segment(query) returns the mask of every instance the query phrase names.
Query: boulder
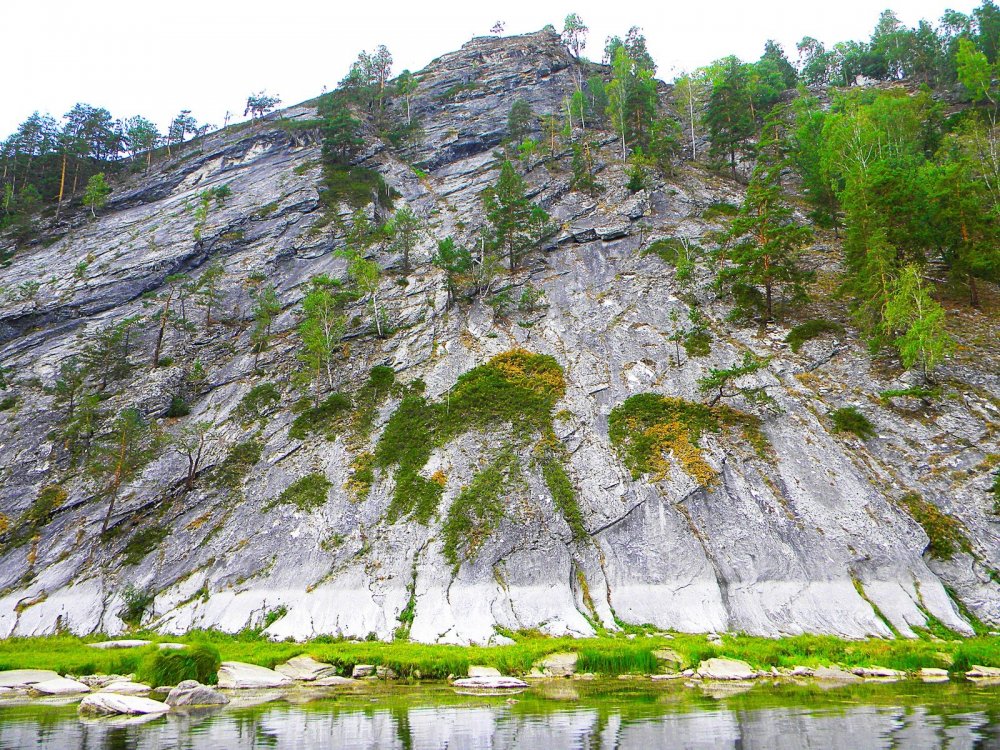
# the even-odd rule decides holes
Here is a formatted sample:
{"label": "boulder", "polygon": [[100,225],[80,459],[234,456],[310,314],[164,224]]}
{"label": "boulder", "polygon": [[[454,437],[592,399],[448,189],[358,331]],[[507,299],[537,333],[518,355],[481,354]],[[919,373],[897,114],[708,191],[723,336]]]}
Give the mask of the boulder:
{"label": "boulder", "polygon": [[358,664],[354,666],[352,673],[352,678],[359,679],[371,676],[375,674],[375,665]]}
{"label": "boulder", "polygon": [[238,662],[223,662],[218,672],[218,687],[225,689],[254,689],[284,687],[292,684],[292,680],[288,677],[273,670],[256,665]]}
{"label": "boulder", "polygon": [[662,648],[664,649],[653,650],[653,656],[659,661],[666,662],[670,664],[680,666],[684,661],[683,657],[676,651],[670,648]]}
{"label": "boulder", "polygon": [[187,644],[179,643],[167,642],[163,642],[156,645],[161,650],[182,650],[188,647]]}
{"label": "boulder", "polygon": [[861,678],[849,672],[844,670],[837,666],[831,667],[821,667],[813,671],[813,676],[818,680],[848,682],[852,682],[859,681]]}
{"label": "boulder", "polygon": [[946,669],[932,668],[922,668],[917,673],[919,678],[926,682],[944,682],[949,680],[949,675]]}
{"label": "boulder", "polygon": [[881,678],[900,679],[906,677],[906,673],[898,670],[877,666],[857,668],[851,670],[852,673],[859,676],[869,678]]}
{"label": "boulder", "polygon": [[147,640],[133,639],[122,639],[120,640],[112,640],[87,644],[90,648],[105,649],[126,649],[137,648],[150,645],[151,641]]}
{"label": "boulder", "polygon": [[468,677],[500,677],[501,673],[496,669],[492,667],[475,665],[470,665],[468,669]]}
{"label": "boulder", "polygon": [[547,656],[536,664],[545,675],[556,677],[567,677],[575,674],[578,657],[578,653],[555,653]]}
{"label": "boulder", "polygon": [[966,672],[966,677],[973,679],[1000,679],[1000,668],[977,665],[972,665],[972,668]]}
{"label": "boulder", "polygon": [[14,670],[0,671],[0,687],[15,688],[19,688],[24,689],[31,685],[60,678],[60,675],[56,672],[49,670],[22,669],[20,670]]}
{"label": "boulder", "polygon": [[471,677],[455,680],[452,684],[453,687],[469,689],[496,690],[516,689],[528,687],[527,683],[515,678],[502,676],[484,676],[480,677]]}
{"label": "boulder", "polygon": [[115,682],[129,682],[133,680],[134,675],[117,675],[93,674],[91,675],[84,675],[77,678],[79,682],[86,684],[92,689],[97,690],[105,687]]}
{"label": "boulder", "polygon": [[91,688],[84,684],[75,680],[62,677],[55,678],[32,684],[29,688],[32,692],[43,695],[67,695],[91,692]]}
{"label": "boulder", "polygon": [[387,680],[394,680],[398,678],[397,673],[389,667],[379,666],[376,669],[376,675],[378,679]]}
{"label": "boulder", "polygon": [[170,706],[165,703],[142,697],[99,692],[85,696],[78,707],[78,711],[84,714],[107,715],[139,715],[165,713],[170,711]]}
{"label": "boulder", "polygon": [[679,673],[667,673],[663,674],[655,674],[650,677],[654,681],[669,681],[683,678],[683,675]]}
{"label": "boulder", "polygon": [[336,667],[326,663],[319,662],[306,654],[289,659],[287,663],[276,665],[275,671],[294,680],[305,681],[314,681],[321,678],[332,676],[336,674]]}
{"label": "boulder", "polygon": [[704,679],[715,680],[745,680],[754,679],[757,675],[756,671],[747,663],[739,660],[720,658],[711,658],[700,663],[696,673]]}
{"label": "boulder", "polygon": [[334,675],[331,676],[320,678],[314,681],[313,685],[320,687],[332,687],[354,685],[360,684],[358,681],[353,679]]}
{"label": "boulder", "polygon": [[164,702],[172,707],[187,706],[225,705],[229,703],[229,698],[217,690],[193,680],[184,680],[175,687],[171,689]]}
{"label": "boulder", "polygon": [[101,688],[99,692],[107,692],[125,695],[145,695],[151,691],[151,686],[140,683],[136,683],[131,681],[120,680],[112,682]]}

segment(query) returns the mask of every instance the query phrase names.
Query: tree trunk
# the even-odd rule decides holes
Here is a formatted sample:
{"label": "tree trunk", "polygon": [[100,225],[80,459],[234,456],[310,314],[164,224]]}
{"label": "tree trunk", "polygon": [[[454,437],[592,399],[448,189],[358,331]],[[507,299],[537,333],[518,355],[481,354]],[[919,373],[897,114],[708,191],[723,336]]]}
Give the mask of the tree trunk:
{"label": "tree trunk", "polygon": [[63,154],[58,200],[56,215],[56,219],[58,220],[60,214],[64,193],[65,179],[66,175],[67,157],[65,150]]}
{"label": "tree trunk", "polygon": [[975,276],[970,272],[968,275],[968,281],[970,293],[970,303],[973,308],[980,309],[981,303]]}

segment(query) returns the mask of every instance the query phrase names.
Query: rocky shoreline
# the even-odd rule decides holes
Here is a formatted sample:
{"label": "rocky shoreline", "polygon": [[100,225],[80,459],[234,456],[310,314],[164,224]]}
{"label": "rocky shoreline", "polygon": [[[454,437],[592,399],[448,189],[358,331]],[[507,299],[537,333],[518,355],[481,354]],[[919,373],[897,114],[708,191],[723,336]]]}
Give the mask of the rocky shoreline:
{"label": "rocky shoreline", "polygon": [[[136,682],[134,674],[61,675],[54,670],[26,669],[0,671],[0,702],[62,698],[77,701],[80,716],[156,715],[196,708],[250,705],[295,695],[308,689],[311,699],[321,699],[340,689],[364,690],[375,685],[399,682],[403,679],[390,667],[372,664],[354,664],[349,676],[337,674],[338,667],[301,654],[271,668],[237,661],[222,661],[216,676],[217,685],[207,685],[194,680],[184,680],[175,685],[153,685]],[[616,675],[618,680],[676,683],[691,688],[717,689],[722,687],[793,684],[814,684],[825,687],[867,682],[893,682],[911,679],[933,684],[967,680],[980,685],[1000,685],[1000,668],[976,665],[961,673],[926,667],[910,672],[881,666],[847,667],[835,664],[826,666],[759,669],[739,659],[715,657],[700,661],[697,668],[671,669],[682,664],[682,657],[670,648],[654,652],[663,669],[657,673]],[[552,653],[537,662],[527,674],[519,676],[504,675],[494,667],[470,664],[467,676],[452,675],[444,682],[460,694],[495,695],[521,692],[541,683],[563,680],[584,681],[615,679],[611,676],[577,671],[578,653]],[[140,648],[151,643],[137,640],[88,644],[96,648]],[[422,684],[441,686],[442,680],[421,680],[419,674],[412,676]],[[185,648],[184,644],[160,644],[160,648]]]}

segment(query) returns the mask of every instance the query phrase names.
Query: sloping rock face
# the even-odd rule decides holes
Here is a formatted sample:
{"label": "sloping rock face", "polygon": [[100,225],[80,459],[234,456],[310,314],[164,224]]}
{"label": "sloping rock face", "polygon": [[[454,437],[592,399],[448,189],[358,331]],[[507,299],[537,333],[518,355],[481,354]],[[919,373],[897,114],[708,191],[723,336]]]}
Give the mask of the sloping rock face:
{"label": "sloping rock face", "polygon": [[[211,134],[118,188],[96,221],[80,212],[18,250],[2,277],[5,288],[43,281],[33,300],[7,295],[0,308],[0,360],[15,376],[16,406],[0,412],[0,509],[20,538],[5,532],[0,569],[0,636],[71,631],[121,633],[141,591],[151,598],[140,623],[166,633],[210,626],[229,631],[262,626],[275,638],[333,635],[390,638],[404,620],[412,639],[447,642],[490,642],[500,627],[589,636],[594,620],[613,630],[622,621],[685,631],[735,631],[771,635],[820,632],[852,637],[910,635],[932,615],[958,633],[972,632],[945,586],[985,623],[1000,624],[1000,527],[992,513],[984,460],[997,446],[1000,388],[996,353],[986,345],[950,361],[942,375],[965,395],[928,408],[882,404],[876,394],[901,384],[877,370],[854,335],[811,341],[795,356],[783,342],[785,329],[736,328],[710,286],[712,269],[700,266],[686,289],[659,258],[640,251],[661,236],[701,237],[721,225],[700,215],[713,202],[740,200],[739,188],[690,165],[631,194],[611,133],[594,131],[601,196],[571,191],[568,151],[534,166],[525,174],[533,196],[561,227],[554,241],[509,279],[515,300],[529,284],[544,293],[544,306],[498,318],[480,299],[448,309],[442,274],[428,263],[437,240],[450,234],[474,247],[484,219],[480,192],[496,180],[509,106],[522,97],[539,113],[559,112],[582,74],[551,33],[477,40],[421,70],[412,109],[424,136],[410,147],[392,148],[369,132],[359,165],[375,170],[428,225],[407,278],[396,278],[400,259],[382,245],[369,252],[388,271],[379,294],[394,327],[384,340],[369,334],[366,300],[355,302],[336,387],[354,392],[375,365],[391,365],[399,383],[424,382],[426,398],[445,402],[460,375],[515,346],[556,358],[567,383],[554,425],[585,532],[575,534],[538,468],[532,448],[513,443],[510,428],[463,434],[434,451],[421,476],[445,482],[441,502],[428,524],[388,516],[396,472],[376,468],[367,496],[348,490],[357,456],[371,450],[403,395],[395,390],[379,405],[370,436],[290,439],[296,390],[297,308],[315,274],[344,278],[344,205],[336,222],[321,209],[319,132],[285,127],[276,118]],[[186,458],[167,448],[120,491],[108,534],[100,534],[108,502],[82,472],[71,470],[57,433],[63,417],[49,392],[63,363],[106,326],[135,314],[147,319],[131,335],[133,371],[101,405],[108,416],[133,405],[171,431],[206,420],[214,424],[193,490],[185,491]],[[771,450],[764,459],[718,433],[702,435],[703,457],[717,479],[703,488],[676,464],[667,478],[633,478],[608,438],[608,414],[632,395],[646,391],[698,401],[697,378],[738,361],[746,348],[773,358],[755,384],[765,385],[781,410],[756,411]],[[455,566],[444,555],[443,523],[462,488],[506,445],[522,466],[519,482],[503,491],[503,517]],[[212,328],[190,298],[184,311],[194,332],[167,328],[160,367],[150,367],[160,308],[143,295],[162,292],[170,274],[197,276],[213,261],[225,267]],[[899,500],[910,490],[960,523],[965,540],[948,561],[930,556],[927,535]],[[696,300],[715,334],[710,355],[674,363],[671,314],[687,319],[688,301]],[[255,372],[248,324],[249,292],[273,283],[283,308]],[[309,510],[272,502],[299,477],[323,473],[331,483],[325,503]],[[829,409],[859,404],[879,433],[866,443],[830,432]],[[261,454],[229,487],[212,476],[229,451],[256,440]],[[272,382],[281,400],[248,420],[236,410],[252,386]],[[154,526],[161,532],[139,564],[123,565],[124,546]],[[28,513],[42,489],[59,483],[67,496],[40,520]],[[226,185],[231,194],[199,216],[202,192]],[[178,393],[190,404],[189,416],[164,417]],[[280,113],[287,121],[315,117],[307,103]],[[837,253],[821,246],[816,251],[829,271]],[[204,377],[191,383],[196,361]]]}

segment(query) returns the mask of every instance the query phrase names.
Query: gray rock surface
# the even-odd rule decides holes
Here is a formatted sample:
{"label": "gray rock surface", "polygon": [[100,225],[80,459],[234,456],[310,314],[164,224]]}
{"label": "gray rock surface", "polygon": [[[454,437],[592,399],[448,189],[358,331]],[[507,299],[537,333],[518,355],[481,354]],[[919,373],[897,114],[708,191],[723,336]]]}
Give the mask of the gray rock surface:
{"label": "gray rock surface", "polygon": [[119,680],[111,682],[105,686],[100,688],[99,692],[108,692],[123,695],[147,695],[151,690],[151,686],[142,683],[138,683],[130,681],[123,681]]}
{"label": "gray rock surface", "polygon": [[[988,341],[948,359],[939,378],[961,386],[962,396],[915,412],[877,398],[899,379],[873,363],[857,334],[811,341],[796,355],[783,342],[785,329],[732,326],[703,264],[685,289],[659,257],[639,252],[652,240],[671,236],[700,237],[721,226],[701,217],[705,206],[741,199],[740,187],[687,163],[632,195],[611,134],[596,132],[598,179],[607,189],[598,199],[571,190],[568,151],[525,170],[531,193],[562,228],[550,248],[532,254],[510,281],[516,296],[530,284],[545,294],[542,309],[501,319],[481,300],[448,309],[442,274],[428,263],[439,239],[449,235],[474,247],[483,223],[481,191],[496,180],[509,106],[522,97],[539,113],[559,112],[580,72],[554,34],[474,40],[421,70],[412,108],[424,131],[417,143],[397,150],[369,131],[359,165],[377,171],[430,228],[413,253],[414,269],[402,284],[399,256],[383,243],[369,252],[387,271],[379,294],[395,325],[385,340],[367,334],[367,302],[359,299],[348,311],[350,356],[336,364],[335,387],[354,392],[374,365],[390,364],[403,384],[422,379],[429,399],[444,398],[461,374],[516,345],[557,358],[568,381],[556,426],[587,533],[576,540],[527,450],[523,450],[524,488],[494,532],[456,570],[444,556],[441,529],[448,507],[510,432],[464,434],[434,453],[423,473],[447,478],[441,505],[428,525],[388,518],[393,472],[376,469],[371,490],[360,502],[346,488],[357,453],[371,450],[401,396],[391,393],[360,448],[345,438],[292,440],[297,310],[311,276],[344,277],[344,205],[332,221],[320,204],[319,132],[281,128],[276,118],[208,135],[119,184],[97,219],[73,210],[17,251],[3,273],[3,287],[43,282],[34,301],[7,294],[0,301],[0,361],[16,374],[17,407],[0,412],[0,510],[14,528],[46,485],[60,482],[68,495],[27,545],[0,547],[0,637],[54,632],[121,634],[128,587],[153,596],[140,624],[164,632],[261,627],[274,638],[334,635],[390,639],[410,606],[409,637],[424,642],[498,643],[497,628],[582,636],[626,622],[682,631],[892,637],[883,615],[902,636],[914,637],[930,615],[958,633],[971,634],[946,586],[982,621],[1000,625],[1000,527],[991,511],[984,457],[1000,451],[1000,357]],[[60,367],[104,327],[133,315],[145,316],[131,339],[133,371],[104,403],[106,426],[117,411],[133,405],[171,431],[206,420],[214,425],[194,490],[184,491],[185,459],[165,450],[119,493],[109,542],[95,544],[108,505],[82,472],[71,473],[57,430],[63,417],[50,392]],[[608,440],[608,414],[632,394],[650,391],[698,401],[697,380],[712,368],[729,367],[748,349],[773,358],[758,383],[767,385],[781,412],[732,403],[759,416],[774,455],[766,460],[721,435],[703,436],[704,455],[719,481],[701,489],[677,466],[668,479],[633,478]],[[161,367],[148,366],[157,327],[148,298],[175,272],[197,277],[214,261],[225,268],[215,326],[207,332],[202,309],[185,308],[195,331],[167,330]],[[948,561],[931,557],[926,533],[899,501],[912,490],[960,523],[971,543]],[[671,315],[688,316],[683,296],[697,300],[715,335],[710,355],[672,364]],[[263,278],[274,286],[283,310],[273,323],[274,341],[254,368],[248,293]],[[307,512],[287,505],[263,510],[298,477],[322,471],[332,484],[325,505]],[[261,459],[229,490],[212,479],[228,451],[253,439],[262,443]],[[878,436],[865,442],[831,432],[827,412],[856,402],[876,425]],[[170,532],[138,565],[121,565],[122,549],[155,518]],[[248,423],[236,410],[252,386],[273,382],[281,402]],[[201,192],[225,185],[232,193],[196,227]],[[192,413],[179,419],[164,417],[173,397],[183,392]],[[306,104],[282,112],[289,120],[315,117],[314,106]],[[187,375],[198,361],[205,379],[193,385]],[[371,205],[365,210],[381,223],[388,211]],[[837,271],[821,247],[825,273]]]}
{"label": "gray rock surface", "polygon": [[579,658],[578,653],[555,653],[547,656],[535,665],[547,676],[560,677],[572,676],[576,670],[576,664]]}
{"label": "gray rock surface", "polygon": [[711,658],[700,662],[696,674],[704,679],[713,680],[749,680],[758,677],[757,672],[747,663],[740,660],[721,658]]}
{"label": "gray rock surface", "polygon": [[86,695],[79,705],[78,710],[81,714],[102,715],[117,715],[121,714],[132,715],[156,714],[169,712],[170,708],[167,704],[144,697],[99,692]]}
{"label": "gray rock surface", "polygon": [[24,688],[36,684],[53,680],[59,679],[60,675],[56,672],[48,670],[21,669],[23,670],[12,670],[0,671],[0,687],[11,688]]}
{"label": "gray rock surface", "polygon": [[30,687],[31,691],[43,695],[68,695],[91,692],[91,688],[84,684],[75,680],[62,677],[46,680],[32,684]]}
{"label": "gray rock surface", "polygon": [[225,705],[231,701],[228,697],[212,687],[204,685],[193,680],[186,680],[172,688],[165,699],[165,703],[171,707],[188,706]]}
{"label": "gray rock surface", "polygon": [[292,679],[273,670],[256,665],[238,662],[222,662],[218,672],[218,687],[224,689],[258,689],[283,687],[293,684]]}
{"label": "gray rock surface", "polygon": [[862,679],[858,676],[837,666],[830,667],[821,667],[814,670],[813,675],[815,679],[824,681],[847,682],[855,682]]}
{"label": "gray rock surface", "polygon": [[452,687],[468,689],[499,690],[515,689],[528,687],[527,683],[515,678],[504,676],[481,676],[477,677],[470,677],[458,679],[452,682]]}
{"label": "gray rock surface", "polygon": [[332,675],[333,676],[323,677],[316,680],[311,684],[318,687],[336,687],[357,685],[362,683],[357,680],[340,676]]}
{"label": "gray rock surface", "polygon": [[89,647],[99,649],[126,649],[137,648],[149,645],[152,641],[137,639],[122,639],[118,640],[111,640],[86,644]]}
{"label": "gray rock surface", "polygon": [[352,674],[352,678],[359,679],[375,675],[376,671],[375,665],[358,664],[353,667]]}
{"label": "gray rock surface", "polygon": [[276,665],[275,671],[294,680],[305,681],[312,681],[322,678],[336,675],[336,666],[320,662],[306,655],[302,655],[293,658],[283,664]]}
{"label": "gray rock surface", "polygon": [[471,678],[488,677],[498,677],[502,676],[497,668],[477,665],[469,665],[467,672],[467,676]]}

